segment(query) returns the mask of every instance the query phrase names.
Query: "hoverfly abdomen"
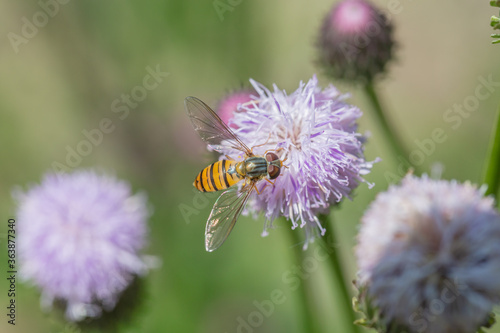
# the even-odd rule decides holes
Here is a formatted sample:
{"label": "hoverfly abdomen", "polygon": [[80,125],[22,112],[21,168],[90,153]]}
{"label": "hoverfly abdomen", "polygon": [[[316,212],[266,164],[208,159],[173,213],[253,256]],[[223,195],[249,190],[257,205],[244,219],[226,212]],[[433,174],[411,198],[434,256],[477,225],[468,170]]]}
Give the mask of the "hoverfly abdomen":
{"label": "hoverfly abdomen", "polygon": [[226,189],[237,183],[244,178],[235,171],[235,167],[238,162],[226,160],[220,160],[203,169],[197,176],[193,184],[199,191],[206,192],[212,192]]}

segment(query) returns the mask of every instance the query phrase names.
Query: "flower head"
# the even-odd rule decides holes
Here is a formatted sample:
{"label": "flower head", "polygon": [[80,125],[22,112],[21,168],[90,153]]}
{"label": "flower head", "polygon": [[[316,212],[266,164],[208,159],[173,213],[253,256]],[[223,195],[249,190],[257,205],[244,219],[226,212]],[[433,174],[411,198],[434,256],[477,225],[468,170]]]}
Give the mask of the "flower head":
{"label": "flower head", "polygon": [[343,0],[334,7],[324,20],[318,41],[319,55],[319,62],[324,68],[327,74],[335,78],[356,81],[370,81],[378,74],[384,72],[387,63],[392,57],[394,43],[392,35],[392,25],[388,22],[384,15],[371,4],[365,0]]}
{"label": "flower head", "polygon": [[412,332],[429,332],[438,333],[457,332],[461,333],[474,332],[486,322],[494,304],[500,301],[500,216],[493,206],[493,199],[483,196],[484,192],[467,183],[461,184],[454,181],[434,180],[407,176],[400,186],[393,186],[387,192],[379,194],[363,217],[356,252],[359,268],[359,284],[367,288],[367,295],[380,311],[386,323],[401,325]]}
{"label": "flower head", "polygon": [[227,124],[231,127],[235,129],[235,125],[232,122],[233,115],[240,109],[242,104],[249,102],[251,99],[252,94],[256,94],[252,91],[247,89],[243,90],[235,91],[227,95],[219,101],[216,111],[220,118]]}
{"label": "flower head", "polygon": [[71,321],[100,315],[102,306],[107,310],[112,309],[117,301],[121,292],[127,287],[135,275],[144,274],[148,268],[147,261],[138,254],[145,247],[147,230],[146,222],[149,215],[145,197],[141,195],[132,195],[129,185],[112,177],[98,174],[92,171],[77,171],[71,174],[47,174],[41,184],[33,187],[25,193],[17,193],[18,205],[17,211],[20,267],[20,272],[24,279],[29,280],[42,290],[42,303],[49,305],[56,300],[66,302],[66,315]]}
{"label": "flower head", "polygon": [[[267,181],[261,181],[258,185],[260,195],[254,195],[249,204],[249,211],[264,212],[267,221],[264,232],[273,220],[282,215],[291,220],[293,228],[300,227],[305,228],[308,242],[315,235],[317,230],[324,231],[317,218],[318,214],[327,212],[330,206],[351,195],[352,190],[365,180],[361,177],[368,172],[372,165],[363,159],[363,147],[364,137],[356,132],[357,128],[356,120],[363,114],[358,108],[343,102],[346,96],[341,94],[331,85],[322,90],[318,85],[317,79],[314,77],[306,84],[301,83],[298,89],[289,95],[275,87],[273,92],[255,81],[249,80],[257,93],[252,98],[252,102],[242,107],[243,112],[239,112],[234,115],[233,122],[236,126],[235,132],[249,147],[258,146],[254,148],[254,154],[261,155],[268,150],[273,150],[284,161],[280,176],[275,180],[274,185],[264,189]],[[241,155],[239,151],[227,147],[224,153],[230,156]]]}

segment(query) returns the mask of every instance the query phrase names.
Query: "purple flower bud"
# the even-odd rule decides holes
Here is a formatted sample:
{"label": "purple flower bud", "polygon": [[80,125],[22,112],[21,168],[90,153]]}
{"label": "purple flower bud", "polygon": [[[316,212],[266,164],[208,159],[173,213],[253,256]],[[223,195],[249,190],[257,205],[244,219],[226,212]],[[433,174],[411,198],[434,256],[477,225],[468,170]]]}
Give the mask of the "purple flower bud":
{"label": "purple flower bud", "polygon": [[364,82],[373,80],[376,75],[384,72],[387,62],[392,58],[394,43],[392,33],[392,26],[381,12],[366,0],[344,0],[334,6],[324,21],[317,44],[319,51],[319,63],[325,69],[326,74],[334,78],[352,81]]}

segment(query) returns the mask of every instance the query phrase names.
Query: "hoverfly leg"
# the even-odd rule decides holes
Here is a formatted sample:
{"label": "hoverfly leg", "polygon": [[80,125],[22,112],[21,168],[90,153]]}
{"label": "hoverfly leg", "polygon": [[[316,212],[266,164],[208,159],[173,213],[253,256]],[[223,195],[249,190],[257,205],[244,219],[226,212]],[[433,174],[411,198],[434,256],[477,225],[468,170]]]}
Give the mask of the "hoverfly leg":
{"label": "hoverfly leg", "polygon": [[271,135],[271,134],[270,132],[268,139],[262,144],[253,146],[251,149],[252,154],[253,153],[253,149],[259,147],[266,145],[270,141]]}
{"label": "hoverfly leg", "polygon": [[226,158],[231,161],[234,161],[234,159],[227,155],[225,155]]}
{"label": "hoverfly leg", "polygon": [[[256,185],[254,185],[254,187],[258,194],[260,195],[263,191],[268,185],[267,182],[262,188],[260,191],[258,190]],[[268,179],[269,178],[264,178],[268,183],[274,186],[275,183]]]}
{"label": "hoverfly leg", "polygon": [[264,155],[268,152],[272,151],[277,153],[278,152],[284,149],[283,147],[279,147],[281,148],[274,149],[270,149],[265,152]]}
{"label": "hoverfly leg", "polygon": [[260,192],[255,184],[254,187],[258,195],[260,195],[266,187],[267,185],[266,183],[263,188],[262,188]]}
{"label": "hoverfly leg", "polygon": [[[274,182],[273,182],[267,178],[264,178],[267,182],[274,186]],[[267,184],[266,185],[267,187]]]}
{"label": "hoverfly leg", "polygon": [[281,166],[282,166],[288,169],[289,167],[285,165],[284,166],[284,162],[289,158],[286,156],[285,157],[282,161],[281,159]]}
{"label": "hoverfly leg", "polygon": [[276,152],[276,153],[284,149],[283,147],[279,147],[281,148],[274,149],[270,149],[266,151],[265,151],[263,155],[265,156],[268,152]]}
{"label": "hoverfly leg", "polygon": [[260,103],[261,100],[251,100],[253,101],[246,102],[241,104],[241,106],[253,105],[251,104],[255,103],[257,104]]}

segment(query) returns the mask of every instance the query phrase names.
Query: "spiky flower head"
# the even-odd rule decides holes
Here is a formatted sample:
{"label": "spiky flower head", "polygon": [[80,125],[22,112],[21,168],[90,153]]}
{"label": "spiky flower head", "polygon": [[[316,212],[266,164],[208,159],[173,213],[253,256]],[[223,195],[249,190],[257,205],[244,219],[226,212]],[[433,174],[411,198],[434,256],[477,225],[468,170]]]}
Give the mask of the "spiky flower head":
{"label": "spiky flower head", "polygon": [[235,128],[234,124],[232,123],[232,119],[235,112],[238,112],[242,105],[250,101],[252,94],[256,93],[249,89],[240,90],[234,91],[228,94],[220,100],[217,106],[216,111],[220,118],[227,124],[231,127]]}
{"label": "spiky flower head", "polygon": [[[283,216],[292,221],[292,228],[300,227],[305,229],[307,237],[306,245],[319,230],[323,235],[324,229],[317,218],[318,214],[327,212],[330,206],[351,195],[354,188],[364,181],[363,175],[369,172],[372,162],[366,162],[363,156],[363,143],[365,138],[357,132],[357,120],[362,114],[358,108],[344,102],[346,95],[340,94],[336,88],[330,85],[324,89],[319,88],[315,75],[307,84],[301,83],[295,92],[288,94],[274,85],[273,92],[254,80],[249,80],[256,92],[251,102],[241,107],[243,112],[235,113],[233,121],[237,128],[235,131],[249,147],[258,146],[254,150],[254,154],[263,155],[266,150],[274,150],[281,159],[286,160],[279,176],[273,186],[264,187],[268,182],[262,181],[257,185],[261,194],[252,197],[248,206],[250,212],[263,212],[267,221],[264,230],[264,235],[274,219]],[[229,147],[223,152],[230,156],[241,156],[241,152]]]}
{"label": "spiky flower head", "polygon": [[493,206],[493,199],[484,195],[484,191],[468,183],[461,184],[455,181],[435,180],[424,177],[406,176],[400,186],[393,186],[386,192],[380,193],[363,216],[356,252],[359,269],[359,286],[366,289],[366,298],[379,310],[384,325],[403,328],[410,332],[455,333],[471,333],[487,322],[493,306],[500,299],[500,216]]}
{"label": "spiky flower head", "polygon": [[113,177],[91,171],[76,171],[70,174],[55,175],[51,174],[46,175],[41,184],[32,187],[24,193],[14,193],[18,201],[17,216],[18,249],[20,264],[20,273],[23,278],[30,281],[42,291],[42,305],[49,306],[55,301],[61,301],[66,304],[66,315],[69,320],[76,320],[99,316],[102,308],[109,311],[114,307],[122,291],[126,288],[136,275],[145,274],[148,268],[148,260],[139,253],[146,244],[148,211],[145,195],[133,195],[128,184]]}
{"label": "spiky flower head", "polygon": [[386,65],[393,56],[394,43],[392,34],[393,28],[384,15],[375,7],[366,0],[343,0],[334,6],[324,20],[317,44],[319,51],[319,63],[325,69],[326,74],[334,78],[360,82],[372,81],[376,75],[385,71]]}

